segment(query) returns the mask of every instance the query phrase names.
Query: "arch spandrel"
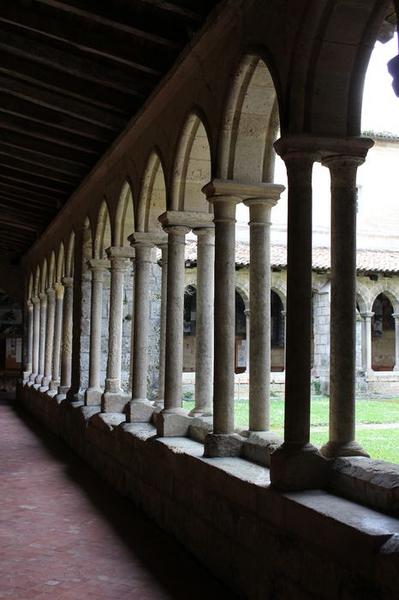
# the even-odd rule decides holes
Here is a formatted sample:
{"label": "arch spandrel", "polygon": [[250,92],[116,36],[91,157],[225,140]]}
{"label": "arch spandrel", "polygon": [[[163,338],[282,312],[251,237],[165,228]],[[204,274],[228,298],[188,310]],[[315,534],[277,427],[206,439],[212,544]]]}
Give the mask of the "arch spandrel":
{"label": "arch spandrel", "polygon": [[131,186],[129,182],[125,181],[122,187],[115,216],[115,221],[112,227],[112,245],[121,247],[124,246],[129,246],[128,236],[132,234],[135,230],[134,205],[133,195]]}
{"label": "arch spandrel", "polygon": [[[76,232],[72,231],[69,237],[67,249],[65,257],[65,277],[73,277],[74,267],[74,257],[75,237],[75,233]],[[90,222],[87,218],[86,220],[91,231]]]}
{"label": "arch spandrel", "polygon": [[[98,213],[93,243],[93,248],[94,258],[101,258],[105,257],[105,249],[111,246],[112,242],[111,236],[112,237],[110,217],[107,202],[103,200]],[[92,258],[88,254],[86,258]],[[90,236],[91,234],[91,227],[90,229]],[[91,222],[87,219],[88,223]]]}
{"label": "arch spandrel", "polygon": [[56,275],[56,259],[54,249],[51,253],[49,263],[49,267],[47,281],[47,287],[49,287],[53,285],[55,281]]}
{"label": "arch spandrel", "polygon": [[57,256],[56,267],[56,282],[60,282],[65,273],[65,249],[63,241],[61,241],[59,245]]}

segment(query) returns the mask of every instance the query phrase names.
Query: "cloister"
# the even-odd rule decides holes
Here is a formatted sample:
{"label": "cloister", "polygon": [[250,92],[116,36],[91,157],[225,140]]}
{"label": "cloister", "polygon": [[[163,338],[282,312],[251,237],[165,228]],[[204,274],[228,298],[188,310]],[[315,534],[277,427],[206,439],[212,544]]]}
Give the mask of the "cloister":
{"label": "cloister", "polygon": [[[356,439],[356,394],[359,388],[359,370],[369,377],[374,393],[399,367],[399,285],[384,276],[371,283],[356,268],[356,173],[374,142],[360,133],[363,80],[374,42],[391,32],[397,16],[391,2],[372,0],[252,0],[209,3],[207,18],[123,130],[74,189],[52,221],[21,258],[25,282],[24,372],[17,394],[17,401],[69,444],[115,488],[131,499],[237,593],[252,598],[394,598],[399,582],[399,475],[398,466],[372,459]],[[312,271],[312,168],[318,162],[328,169],[331,179],[331,253],[325,273]],[[270,240],[270,223],[285,186],[273,179],[276,153],[284,160],[288,180],[287,253],[283,269],[277,271]],[[319,449],[309,443],[311,387],[316,376],[330,396],[329,443]],[[247,369],[249,384],[249,428],[238,431],[234,421],[234,376]],[[270,431],[270,402],[273,377],[284,384],[285,419],[283,440]],[[249,208],[249,245],[244,259],[236,242],[236,209],[242,203]],[[182,406],[183,370],[195,373],[194,409],[189,413]],[[326,320],[326,296],[331,328],[319,328]],[[196,3],[177,2],[181,10]]]}

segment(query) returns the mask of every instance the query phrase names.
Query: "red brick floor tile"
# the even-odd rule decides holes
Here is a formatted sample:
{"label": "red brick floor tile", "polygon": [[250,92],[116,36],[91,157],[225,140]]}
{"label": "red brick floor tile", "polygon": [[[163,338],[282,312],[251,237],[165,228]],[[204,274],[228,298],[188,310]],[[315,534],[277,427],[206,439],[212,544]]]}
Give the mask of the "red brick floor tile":
{"label": "red brick floor tile", "polygon": [[117,494],[61,442],[49,434],[11,403],[0,402],[0,600],[193,600],[216,597],[233,599],[233,594],[224,587],[182,547],[158,528],[128,501]]}

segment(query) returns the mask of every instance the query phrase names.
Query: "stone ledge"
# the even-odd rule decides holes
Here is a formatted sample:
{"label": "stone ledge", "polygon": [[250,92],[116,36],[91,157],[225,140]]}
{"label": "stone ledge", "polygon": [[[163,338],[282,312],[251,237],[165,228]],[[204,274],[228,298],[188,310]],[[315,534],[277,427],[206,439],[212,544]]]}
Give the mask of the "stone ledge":
{"label": "stone ledge", "polygon": [[333,463],[330,483],[332,491],[345,497],[399,516],[399,465],[380,460],[375,460],[364,457],[337,458]]}

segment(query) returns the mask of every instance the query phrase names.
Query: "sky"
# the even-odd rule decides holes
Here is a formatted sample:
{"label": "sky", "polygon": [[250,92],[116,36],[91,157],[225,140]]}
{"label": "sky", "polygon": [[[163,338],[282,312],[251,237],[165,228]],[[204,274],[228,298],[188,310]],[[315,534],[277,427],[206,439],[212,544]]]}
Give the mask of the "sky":
{"label": "sky", "polygon": [[385,44],[377,42],[372,53],[366,76],[364,89],[362,119],[362,130],[365,131],[371,130],[377,132],[391,132],[399,135],[399,98],[395,96],[392,87],[392,78],[389,73],[387,67],[387,62],[396,55],[398,54],[397,36],[395,34],[394,38]]}

